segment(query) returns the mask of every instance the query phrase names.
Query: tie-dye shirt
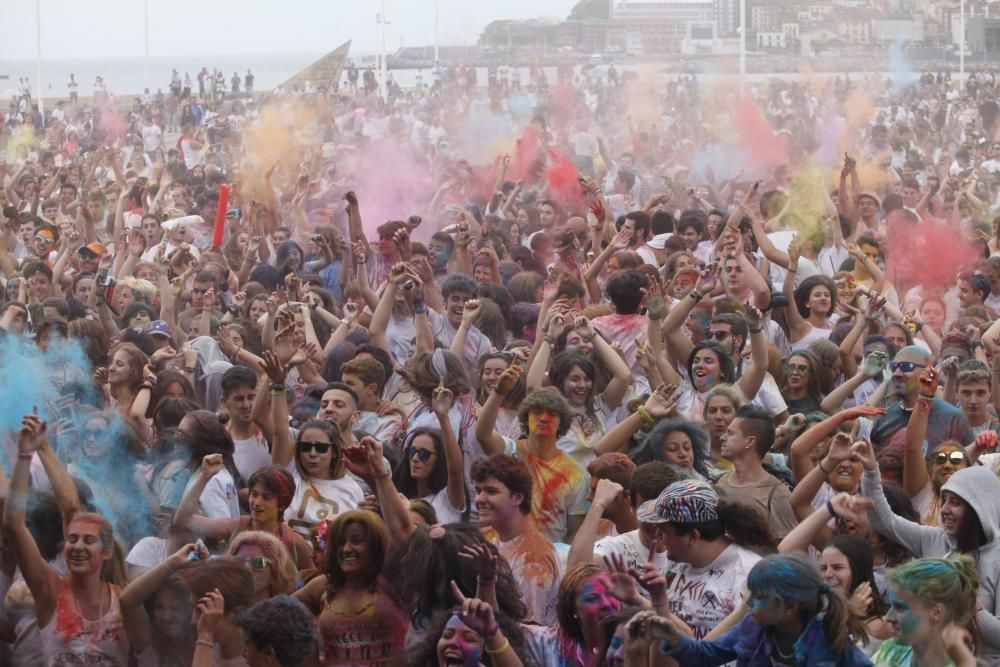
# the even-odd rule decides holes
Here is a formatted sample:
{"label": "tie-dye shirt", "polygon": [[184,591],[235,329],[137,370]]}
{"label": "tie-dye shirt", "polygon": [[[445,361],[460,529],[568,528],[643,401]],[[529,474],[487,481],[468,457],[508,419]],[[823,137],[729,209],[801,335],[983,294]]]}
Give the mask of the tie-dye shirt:
{"label": "tie-dye shirt", "polygon": [[567,534],[568,516],[582,516],[586,514],[590,480],[587,471],[561,450],[551,459],[544,459],[529,450],[526,440],[513,441],[506,438],[506,454],[521,459],[526,463],[531,473],[533,482],[532,515],[540,531],[553,542],[565,541]]}
{"label": "tie-dye shirt", "polygon": [[523,600],[528,608],[528,615],[526,621],[548,626],[557,625],[556,606],[561,576],[559,562],[554,545],[531,524],[525,532],[508,541],[497,541],[496,545],[499,553],[509,564]]}

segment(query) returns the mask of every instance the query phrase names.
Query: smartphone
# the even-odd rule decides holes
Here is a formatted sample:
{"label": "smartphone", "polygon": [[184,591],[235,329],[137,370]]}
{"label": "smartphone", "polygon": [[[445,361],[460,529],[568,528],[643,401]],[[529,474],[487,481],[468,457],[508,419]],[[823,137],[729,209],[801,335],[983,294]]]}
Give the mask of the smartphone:
{"label": "smartphone", "polygon": [[858,423],[857,440],[868,440],[871,434],[874,422],[870,418],[864,417],[859,417],[857,420]]}
{"label": "smartphone", "polygon": [[99,270],[97,277],[97,284],[104,287],[110,287],[113,283],[113,278],[111,275],[111,267],[104,267]]}

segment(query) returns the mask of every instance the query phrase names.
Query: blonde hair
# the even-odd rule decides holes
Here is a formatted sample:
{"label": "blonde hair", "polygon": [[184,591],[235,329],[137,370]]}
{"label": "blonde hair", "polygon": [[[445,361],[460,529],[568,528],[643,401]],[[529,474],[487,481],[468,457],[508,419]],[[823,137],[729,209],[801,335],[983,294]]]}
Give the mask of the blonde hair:
{"label": "blonde hair", "polygon": [[128,287],[133,290],[137,301],[152,305],[158,294],[158,289],[153,283],[147,280],[130,276],[125,276],[118,281],[118,285]]}
{"label": "blonde hair", "polygon": [[253,545],[259,547],[266,558],[270,561],[271,573],[271,584],[268,591],[270,597],[278,595],[291,595],[294,591],[298,571],[290,556],[288,549],[278,538],[271,534],[261,531],[246,531],[238,534],[230,543],[226,555],[233,558],[244,545]]}

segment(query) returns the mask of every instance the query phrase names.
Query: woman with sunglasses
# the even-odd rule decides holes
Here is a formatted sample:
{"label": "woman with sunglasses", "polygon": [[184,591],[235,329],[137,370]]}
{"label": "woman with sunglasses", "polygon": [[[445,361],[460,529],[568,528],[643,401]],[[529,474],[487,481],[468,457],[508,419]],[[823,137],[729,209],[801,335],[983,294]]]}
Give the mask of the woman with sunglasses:
{"label": "woman with sunglasses", "polygon": [[294,564],[285,545],[277,538],[269,533],[251,530],[240,533],[230,543],[226,552],[227,557],[242,563],[251,570],[254,580],[255,602],[281,595],[289,595],[294,592],[299,571]]}
{"label": "woman with sunglasses", "polygon": [[[356,509],[365,496],[361,487],[347,472],[346,460],[343,455],[343,436],[335,423],[318,419],[310,419],[303,424],[293,445],[289,428],[276,428],[272,448],[272,463],[287,469],[295,483],[294,497],[284,513],[287,524],[309,542],[318,556],[322,551],[316,530],[320,523],[343,512]],[[284,378],[284,369],[268,354],[268,371],[272,379],[271,415],[273,425],[288,424],[288,403],[285,399],[285,384],[275,383],[276,378]]]}
{"label": "woman with sunglasses", "polygon": [[[902,480],[904,489],[911,498],[924,526],[939,526],[941,489],[954,473],[969,466],[969,461],[964,447],[958,441],[948,440],[937,445],[925,456],[925,446],[931,402],[926,400],[918,400],[911,414],[906,433]],[[933,367],[927,366],[919,373],[920,392],[922,396],[932,396],[936,394],[939,381],[938,373]]]}
{"label": "woman with sunglasses", "polygon": [[247,485],[249,493],[248,503],[250,514],[234,518],[227,517],[211,518],[196,514],[198,500],[209,482],[223,467],[223,457],[219,454],[212,454],[204,457],[201,468],[184,494],[173,519],[174,526],[204,538],[233,540],[246,531],[267,533],[277,538],[291,556],[295,567],[303,570],[313,568],[312,550],[304,538],[285,524],[285,511],[291,503],[295,492],[295,482],[291,473],[277,465],[268,465],[256,471],[250,478]]}
{"label": "woman with sunglasses", "polygon": [[821,410],[823,396],[820,391],[820,373],[824,372],[816,356],[808,350],[802,350],[792,354],[785,364],[785,382],[781,389],[781,393],[788,407],[789,413],[794,414],[799,413],[804,414]]}
{"label": "woman with sunglasses", "polygon": [[977,563],[981,576],[978,597],[980,609],[974,618],[985,639],[985,659],[995,662],[1000,658],[1000,597],[996,593],[1000,580],[1000,507],[995,500],[1000,494],[1000,479],[986,467],[972,467],[958,470],[941,486],[939,517],[940,527],[924,526],[895,515],[890,508],[884,494],[878,464],[871,446],[867,441],[854,443],[852,451],[866,467],[862,479],[862,493],[875,501],[874,508],[868,512],[873,529],[909,549],[917,558],[941,558],[958,553],[969,556]]}
{"label": "woman with sunglasses", "polygon": [[396,467],[392,478],[397,489],[409,498],[421,499],[430,503],[434,509],[439,523],[453,523],[467,520],[469,507],[464,470],[464,457],[448,415],[454,403],[454,397],[451,391],[443,386],[443,379],[432,400],[432,408],[438,419],[439,428],[419,427],[409,430],[403,444],[403,458]]}

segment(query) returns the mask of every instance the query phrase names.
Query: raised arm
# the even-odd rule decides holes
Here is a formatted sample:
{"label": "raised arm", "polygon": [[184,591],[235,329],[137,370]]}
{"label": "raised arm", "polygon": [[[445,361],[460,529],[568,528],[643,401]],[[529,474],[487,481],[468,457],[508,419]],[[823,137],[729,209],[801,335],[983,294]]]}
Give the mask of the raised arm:
{"label": "raised arm", "polygon": [[676,385],[659,385],[640,408],[618,423],[598,440],[594,447],[595,452],[598,456],[607,453],[624,451],[632,435],[636,432],[645,424],[653,424],[658,420],[666,417],[673,412],[680,397]]}
{"label": "raised arm", "polygon": [[788,250],[789,258],[789,266],[783,282],[783,290],[789,304],[785,309],[786,321],[790,331],[789,341],[793,343],[799,341],[808,334],[813,327],[800,313],[796,304],[794,284],[800,256],[800,247],[798,239],[794,239],[791,243]]}
{"label": "raised arm", "polygon": [[620,405],[633,381],[633,375],[624,358],[600,335],[595,331],[590,320],[580,315],[575,322],[575,328],[584,340],[592,342],[596,355],[601,361],[606,369],[612,374],[612,378],[608,384],[602,396],[605,403],[608,407],[614,409]]}
{"label": "raised arm", "polygon": [[168,558],[135,578],[123,589],[119,598],[119,604],[130,647],[137,654],[143,652],[152,642],[153,631],[144,603],[157,592],[175,572],[198,564],[202,559],[208,557],[207,551],[193,544],[187,544]]}
{"label": "raised arm", "polygon": [[399,263],[392,267],[377,307],[373,314],[369,329],[372,339],[372,343],[391,353],[391,348],[385,334],[394,307],[396,292],[405,275],[405,265]]}
{"label": "raised arm", "polygon": [[13,548],[19,568],[33,596],[39,627],[47,626],[55,611],[60,582],[59,576],[42,555],[25,522],[31,461],[36,450],[41,446],[40,437],[44,433],[45,424],[34,414],[23,417],[17,445],[17,455],[11,477],[9,494],[4,507],[4,527],[9,543]]}
{"label": "raised arm", "polygon": [[523,375],[523,370],[516,360],[498,378],[497,384],[486,400],[479,412],[475,430],[475,435],[484,453],[488,456],[504,453],[505,448],[504,438],[494,430],[498,412],[504,397],[511,392]]}
{"label": "raised arm", "polygon": [[371,249],[365,236],[362,223],[358,198],[354,192],[350,191],[343,196],[347,203],[346,211],[348,215],[349,234],[352,242],[359,243],[363,246],[366,255],[371,253]]}
{"label": "raised arm", "polygon": [[939,382],[937,371],[928,362],[919,375],[920,393],[906,429],[903,465],[903,488],[909,497],[913,498],[927,486],[929,479],[925,457],[925,445],[929,416],[932,404]]}
{"label": "raised arm", "polygon": [[446,460],[447,478],[447,495],[452,508],[460,512],[466,510],[466,491],[464,461],[464,456],[449,418],[449,413],[455,401],[452,391],[444,386],[443,377],[438,388],[434,390],[432,401],[432,408],[438,421],[444,445],[444,452]]}
{"label": "raised arm", "polygon": [[[403,544],[415,528],[410,515],[408,502],[398,491],[392,480],[391,473],[386,466],[381,443],[371,436],[364,436],[360,442],[367,454],[368,476],[358,468],[351,471],[372,482],[379,502],[379,507],[389,533],[391,543],[395,545]],[[348,461],[349,468],[355,465]]]}
{"label": "raised arm", "polygon": [[574,538],[570,547],[567,564],[567,570],[577,565],[594,562],[594,547],[604,511],[626,492],[621,485],[609,479],[600,479],[594,491],[594,496],[589,509]]}
{"label": "raised arm", "polygon": [[760,388],[766,376],[768,363],[767,339],[762,330],[762,322],[763,316],[760,311],[752,306],[748,306],[744,315],[749,328],[751,349],[751,366],[740,378],[736,384],[747,400],[753,400]]}
{"label": "raised arm", "polygon": [[238,526],[240,520],[229,518],[209,518],[197,514],[199,500],[207,485],[216,474],[222,470],[224,463],[222,454],[209,454],[204,457],[201,465],[193,480],[185,492],[173,518],[173,524],[177,529],[191,532],[202,537],[215,538],[228,537]]}
{"label": "raised arm", "polygon": [[285,386],[287,369],[281,362],[276,355],[269,351],[264,351],[262,359],[265,371],[271,384],[271,419],[274,426],[274,434],[271,453],[272,464],[285,467],[292,463],[294,456],[294,443],[292,442],[288,426],[288,405],[286,396],[287,390]]}

